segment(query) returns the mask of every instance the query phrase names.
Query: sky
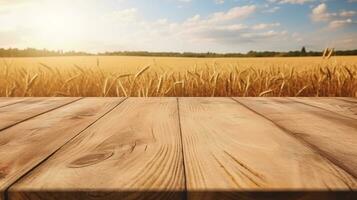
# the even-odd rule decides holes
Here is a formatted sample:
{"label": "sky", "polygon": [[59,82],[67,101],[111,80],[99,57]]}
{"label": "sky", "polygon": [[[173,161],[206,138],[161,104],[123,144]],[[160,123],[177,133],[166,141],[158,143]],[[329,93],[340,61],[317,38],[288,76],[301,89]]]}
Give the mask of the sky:
{"label": "sky", "polygon": [[321,50],[327,47],[343,50],[350,49],[357,49],[357,0],[59,0],[0,0],[0,48],[32,48],[56,50],[71,50],[91,52],[120,51],[155,51],[178,52],[215,52],[222,53],[256,51],[278,51],[299,50],[304,46],[309,50]]}

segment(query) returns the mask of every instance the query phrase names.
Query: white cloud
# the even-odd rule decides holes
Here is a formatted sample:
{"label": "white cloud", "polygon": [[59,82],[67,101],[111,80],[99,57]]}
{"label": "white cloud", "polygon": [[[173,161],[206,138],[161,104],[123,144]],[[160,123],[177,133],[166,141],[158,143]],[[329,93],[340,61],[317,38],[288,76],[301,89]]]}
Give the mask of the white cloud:
{"label": "white cloud", "polygon": [[[267,30],[279,27],[281,23],[263,23],[250,26],[242,23],[237,23],[236,20],[230,20],[233,19],[241,19],[250,15],[255,8],[247,6],[239,9],[232,9],[228,11],[221,14],[216,13],[212,15],[206,19],[202,18],[200,15],[196,15],[188,19],[181,25],[179,29],[184,31],[179,31],[180,35],[187,39],[187,40],[197,42],[201,41],[219,44],[232,45],[239,43],[251,43],[260,42],[264,40],[274,40],[274,38],[283,37],[287,36],[287,31]],[[238,10],[246,10],[243,12],[232,12]],[[244,12],[247,10],[252,10],[249,12]]]}
{"label": "white cloud", "polygon": [[354,11],[342,11],[339,13],[333,13],[329,12],[326,4],[325,3],[321,3],[312,10],[311,19],[316,22],[327,22],[328,24],[328,28],[332,29],[336,29],[344,27],[349,24],[350,24],[354,23],[350,17],[354,16],[357,13]]}
{"label": "white cloud", "polygon": [[242,34],[242,37],[245,38],[253,38],[254,40],[258,40],[263,39],[283,36],[287,34],[287,31],[278,31],[271,30],[267,31],[258,33],[254,32],[246,33]]}
{"label": "white cloud", "polygon": [[298,42],[304,41],[303,40],[303,39],[300,33],[295,32],[295,33],[292,34],[292,39],[293,39]]}
{"label": "white cloud", "polygon": [[272,28],[280,26],[280,23],[274,23],[270,24],[262,23],[260,24],[255,25],[251,28],[254,30],[261,30],[269,28]]}
{"label": "white cloud", "polygon": [[355,15],[356,15],[356,11],[342,11],[338,14],[342,17],[351,17]]}
{"label": "white cloud", "polygon": [[279,10],[280,10],[280,7],[279,6],[275,6],[271,8],[269,8],[267,9],[262,12],[270,13],[274,13]]}
{"label": "white cloud", "polygon": [[118,20],[122,22],[130,22],[135,21],[135,20],[137,16],[137,9],[135,8],[128,8],[130,9],[119,10],[112,13],[111,13],[109,17],[111,17],[115,20]]}
{"label": "white cloud", "polygon": [[340,28],[352,23],[353,23],[351,19],[346,19],[344,20],[334,20],[329,23],[329,28],[334,29]]}
{"label": "white cloud", "polygon": [[207,30],[216,29],[217,27],[221,27],[218,29],[222,29],[222,27],[227,27],[230,25],[235,25],[240,24],[236,22],[238,21],[236,20],[241,21],[245,18],[251,15],[255,12],[256,8],[253,4],[249,6],[235,7],[225,12],[217,12],[212,14],[206,18],[203,18],[198,14],[192,17],[187,19],[186,21],[182,23],[183,29],[186,32],[190,31],[195,32],[202,32],[202,30]]}
{"label": "white cloud", "polygon": [[314,8],[313,8],[311,16],[312,20],[316,22],[326,21],[330,20],[331,16],[335,15],[337,15],[333,13],[329,13],[327,9],[327,5],[324,3],[322,3],[320,4]]}
{"label": "white cloud", "polygon": [[287,4],[302,4],[310,2],[312,2],[315,0],[268,0],[268,2],[272,3]]}
{"label": "white cloud", "polygon": [[242,19],[250,15],[256,11],[256,6],[254,5],[248,5],[250,6],[235,7],[231,9],[227,12],[220,12],[214,13],[211,19],[211,20],[216,21],[224,21],[236,19]]}
{"label": "white cloud", "polygon": [[213,1],[217,4],[224,4],[225,1],[223,0],[215,0]]}

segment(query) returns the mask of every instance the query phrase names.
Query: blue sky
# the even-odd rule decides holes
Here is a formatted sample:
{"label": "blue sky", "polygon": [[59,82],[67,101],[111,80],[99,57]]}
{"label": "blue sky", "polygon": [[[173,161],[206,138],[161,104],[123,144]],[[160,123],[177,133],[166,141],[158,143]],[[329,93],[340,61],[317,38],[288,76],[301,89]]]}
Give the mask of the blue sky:
{"label": "blue sky", "polygon": [[16,47],[21,48],[29,47],[97,52],[121,50],[176,51],[213,52],[246,52],[250,50],[269,50],[282,51],[299,49],[304,46],[311,50],[320,50],[326,47],[333,47],[339,49],[357,49],[357,0],[60,0],[0,0],[0,48]]}

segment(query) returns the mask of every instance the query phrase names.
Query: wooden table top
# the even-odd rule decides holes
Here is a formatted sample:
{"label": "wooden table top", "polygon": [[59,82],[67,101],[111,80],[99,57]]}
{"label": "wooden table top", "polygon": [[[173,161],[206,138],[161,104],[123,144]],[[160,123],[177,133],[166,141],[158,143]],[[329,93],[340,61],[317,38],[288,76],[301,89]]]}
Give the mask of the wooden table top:
{"label": "wooden table top", "polygon": [[196,199],[357,199],[357,98],[59,98],[0,98],[0,200],[25,199]]}

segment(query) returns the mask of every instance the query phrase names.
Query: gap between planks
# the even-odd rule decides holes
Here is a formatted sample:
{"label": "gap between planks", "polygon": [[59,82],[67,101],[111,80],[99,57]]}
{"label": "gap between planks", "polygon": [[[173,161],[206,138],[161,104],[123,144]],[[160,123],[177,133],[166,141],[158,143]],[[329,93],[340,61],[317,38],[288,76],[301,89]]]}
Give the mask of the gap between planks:
{"label": "gap between planks", "polygon": [[183,142],[182,127],[181,120],[179,98],[176,98],[177,109],[178,117],[179,128],[180,134],[181,150],[183,162],[183,166],[184,180],[184,187],[185,187],[183,200],[187,200],[188,199],[187,182],[186,167],[186,163],[184,151]]}

